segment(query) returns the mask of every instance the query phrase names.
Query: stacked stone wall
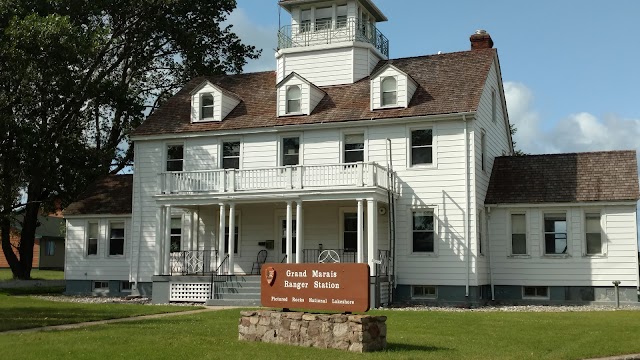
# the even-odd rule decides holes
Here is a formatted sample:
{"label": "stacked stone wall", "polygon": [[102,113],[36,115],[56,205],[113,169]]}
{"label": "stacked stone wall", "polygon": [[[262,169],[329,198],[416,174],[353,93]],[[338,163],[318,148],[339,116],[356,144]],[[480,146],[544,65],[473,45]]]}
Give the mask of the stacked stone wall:
{"label": "stacked stone wall", "polygon": [[367,352],[384,350],[387,344],[386,337],[387,333],[386,322],[386,316],[350,315],[346,314],[316,314],[297,312],[284,312],[264,310],[265,311],[242,311],[239,323],[239,340],[294,345],[308,347],[329,348],[359,352]]}

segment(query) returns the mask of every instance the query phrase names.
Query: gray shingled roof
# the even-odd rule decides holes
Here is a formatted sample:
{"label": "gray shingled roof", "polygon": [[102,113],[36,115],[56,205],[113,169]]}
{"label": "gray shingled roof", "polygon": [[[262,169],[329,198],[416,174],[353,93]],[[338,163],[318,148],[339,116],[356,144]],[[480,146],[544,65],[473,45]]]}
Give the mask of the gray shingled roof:
{"label": "gray shingled roof", "polygon": [[[297,124],[306,124],[420,116],[469,112],[477,110],[487,76],[496,55],[496,49],[481,49],[470,51],[380,61],[373,72],[386,64],[391,64],[409,75],[418,83],[418,87],[410,103],[408,108],[389,109],[370,111],[370,82],[368,77],[348,85],[321,87],[326,93],[311,115],[282,117],[278,119],[276,109],[276,72],[266,72],[210,77],[200,77],[192,80],[147,119],[134,131],[133,136],[138,136],[269,127]],[[212,83],[237,95],[242,101],[222,122],[191,123],[191,108],[190,92],[206,79]]]}
{"label": "gray shingled roof", "polygon": [[599,152],[538,155],[499,157],[495,159],[485,204],[514,204],[561,203],[603,201],[636,201],[640,199],[636,151],[607,151]]}
{"label": "gray shingled roof", "polygon": [[64,211],[65,216],[75,215],[98,214],[113,214],[115,215],[132,213],[132,201],[133,175],[110,175],[96,181],[84,192],[78,196],[78,200],[69,205]]}

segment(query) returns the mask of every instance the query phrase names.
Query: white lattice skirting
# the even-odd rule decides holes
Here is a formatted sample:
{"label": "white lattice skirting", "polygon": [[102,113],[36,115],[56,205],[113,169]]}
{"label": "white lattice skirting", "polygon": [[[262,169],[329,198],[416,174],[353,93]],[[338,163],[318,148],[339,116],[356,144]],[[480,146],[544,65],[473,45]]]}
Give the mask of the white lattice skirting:
{"label": "white lattice skirting", "polygon": [[209,298],[210,292],[210,283],[170,283],[170,294],[169,299],[170,301],[185,302],[200,302],[204,303]]}

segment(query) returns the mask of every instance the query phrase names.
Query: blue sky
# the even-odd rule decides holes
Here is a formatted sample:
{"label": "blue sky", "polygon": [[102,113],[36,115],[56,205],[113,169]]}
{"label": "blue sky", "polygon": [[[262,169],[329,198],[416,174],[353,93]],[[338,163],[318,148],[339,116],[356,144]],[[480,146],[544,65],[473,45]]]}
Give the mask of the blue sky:
{"label": "blue sky", "polygon": [[[469,37],[476,29],[485,29],[491,34],[499,53],[510,120],[518,129],[515,139],[517,147],[528,153],[548,153],[640,148],[640,37],[637,27],[637,17],[640,12],[640,1],[632,0],[601,1],[587,0],[487,1],[375,0],[390,21],[379,24],[379,29],[390,39],[390,57],[395,58],[466,50],[470,48]],[[275,69],[274,53],[278,23],[278,0],[238,0],[238,7],[228,19],[244,42],[263,49],[262,58],[246,65],[245,71],[258,71]],[[283,26],[290,21],[289,14],[283,10],[280,17]]]}

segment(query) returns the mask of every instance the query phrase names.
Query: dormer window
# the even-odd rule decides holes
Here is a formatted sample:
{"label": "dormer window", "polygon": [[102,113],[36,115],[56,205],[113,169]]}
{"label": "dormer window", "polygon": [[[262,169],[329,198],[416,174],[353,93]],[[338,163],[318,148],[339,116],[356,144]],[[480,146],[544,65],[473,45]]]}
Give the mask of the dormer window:
{"label": "dormer window", "polygon": [[286,94],[287,108],[286,114],[290,114],[301,113],[301,90],[298,85],[288,86]]}
{"label": "dormer window", "polygon": [[397,82],[395,77],[389,76],[382,79],[381,86],[381,90],[382,106],[390,106],[397,105]]}
{"label": "dormer window", "polygon": [[211,119],[214,117],[214,98],[213,94],[209,93],[204,93],[206,94],[201,94],[200,103],[201,103],[200,112],[200,120]]}

